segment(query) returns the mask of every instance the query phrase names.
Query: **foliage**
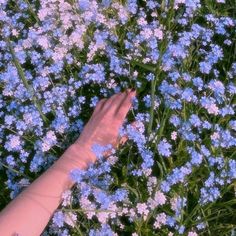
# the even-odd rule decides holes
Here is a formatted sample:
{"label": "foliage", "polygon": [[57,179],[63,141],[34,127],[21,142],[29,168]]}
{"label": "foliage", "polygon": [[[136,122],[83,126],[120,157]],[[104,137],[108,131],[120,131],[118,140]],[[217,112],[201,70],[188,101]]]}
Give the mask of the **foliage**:
{"label": "foliage", "polygon": [[[235,40],[236,12],[234,0],[172,0],[168,1],[136,0],[119,1],[107,0],[98,1],[94,0],[0,0],[0,145],[0,185],[1,189],[0,198],[2,208],[51,165],[80,134],[98,101],[128,88],[134,88],[139,92],[127,119],[120,132],[129,136],[128,142],[105,159],[101,158],[85,172],[78,170],[72,171],[71,176],[77,183],[73,190],[64,192],[62,205],[55,213],[43,235],[146,235],[186,235],[190,236],[203,235],[235,235],[236,225],[236,202],[235,198],[236,174],[236,121],[235,117],[236,71],[236,49]],[[134,119],[138,125],[138,129],[134,129],[130,124]]]}

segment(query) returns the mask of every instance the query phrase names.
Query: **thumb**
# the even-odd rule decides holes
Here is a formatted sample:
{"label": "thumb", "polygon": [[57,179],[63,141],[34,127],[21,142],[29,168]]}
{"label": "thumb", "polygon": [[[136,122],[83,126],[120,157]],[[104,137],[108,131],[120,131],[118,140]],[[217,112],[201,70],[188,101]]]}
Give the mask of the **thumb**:
{"label": "thumb", "polygon": [[[121,136],[123,137],[119,137],[119,142],[118,140],[117,148],[118,148],[126,143],[128,139],[128,136],[126,135]],[[130,125],[134,127],[136,129],[137,129],[137,125],[138,123],[139,122],[135,121],[130,124]]]}
{"label": "thumb", "polygon": [[[123,136],[120,137],[120,135],[117,139],[117,140],[116,144],[113,147],[113,148],[118,149],[118,148],[126,143],[128,139],[128,136],[127,135],[123,135]],[[103,152],[103,156],[107,157],[108,156],[112,154],[112,151],[110,150],[105,151]],[[133,122],[129,125],[133,126],[135,129],[139,129],[137,127],[138,122],[136,121]]]}

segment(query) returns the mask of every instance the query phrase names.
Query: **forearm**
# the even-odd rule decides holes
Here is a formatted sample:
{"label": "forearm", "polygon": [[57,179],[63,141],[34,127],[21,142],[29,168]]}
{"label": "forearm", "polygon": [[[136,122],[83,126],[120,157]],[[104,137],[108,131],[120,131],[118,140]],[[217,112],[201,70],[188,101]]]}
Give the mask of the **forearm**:
{"label": "forearm", "polygon": [[74,184],[72,180],[70,179],[69,174],[71,170],[77,168],[85,169],[89,166],[87,163],[95,161],[95,156],[90,152],[83,152],[83,148],[78,148],[72,145],[52,166],[21,193],[0,213],[0,235],[11,236],[17,233],[21,236],[37,236],[41,234],[45,228],[53,214],[60,204],[62,199],[61,200],[62,193],[66,190],[71,188]]}

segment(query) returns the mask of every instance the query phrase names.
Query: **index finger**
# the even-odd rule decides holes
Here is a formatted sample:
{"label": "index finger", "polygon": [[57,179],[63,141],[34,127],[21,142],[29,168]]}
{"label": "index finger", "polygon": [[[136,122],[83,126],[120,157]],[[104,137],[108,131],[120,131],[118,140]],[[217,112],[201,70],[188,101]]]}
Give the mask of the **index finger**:
{"label": "index finger", "polygon": [[122,123],[125,118],[132,105],[132,101],[133,99],[136,95],[136,91],[135,90],[133,91],[128,92],[124,99],[115,110],[114,112],[114,116],[120,120]]}

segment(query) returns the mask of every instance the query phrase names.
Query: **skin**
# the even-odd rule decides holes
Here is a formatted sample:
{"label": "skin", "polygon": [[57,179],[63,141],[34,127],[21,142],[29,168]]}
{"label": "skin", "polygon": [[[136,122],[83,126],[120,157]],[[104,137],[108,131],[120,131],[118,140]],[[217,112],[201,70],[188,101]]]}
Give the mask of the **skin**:
{"label": "skin", "polygon": [[120,144],[126,141],[128,137],[123,137],[119,141],[119,129],[123,123],[128,112],[132,105],[132,98],[136,95],[136,91],[132,91],[129,89],[122,93],[119,93],[114,95],[108,99],[102,99],[97,105],[90,119],[84,128],[80,136],[63,154],[50,168],[39,177],[4,208],[0,214],[0,235],[9,236],[17,235],[22,236],[37,236],[41,234],[47,225],[53,214],[62,201],[62,195],[64,191],[72,188],[75,183],[70,179],[69,175],[70,171],[76,168],[87,169],[88,165],[96,161],[96,157],[91,149],[92,145],[96,143],[102,145],[112,144],[115,149]]}

